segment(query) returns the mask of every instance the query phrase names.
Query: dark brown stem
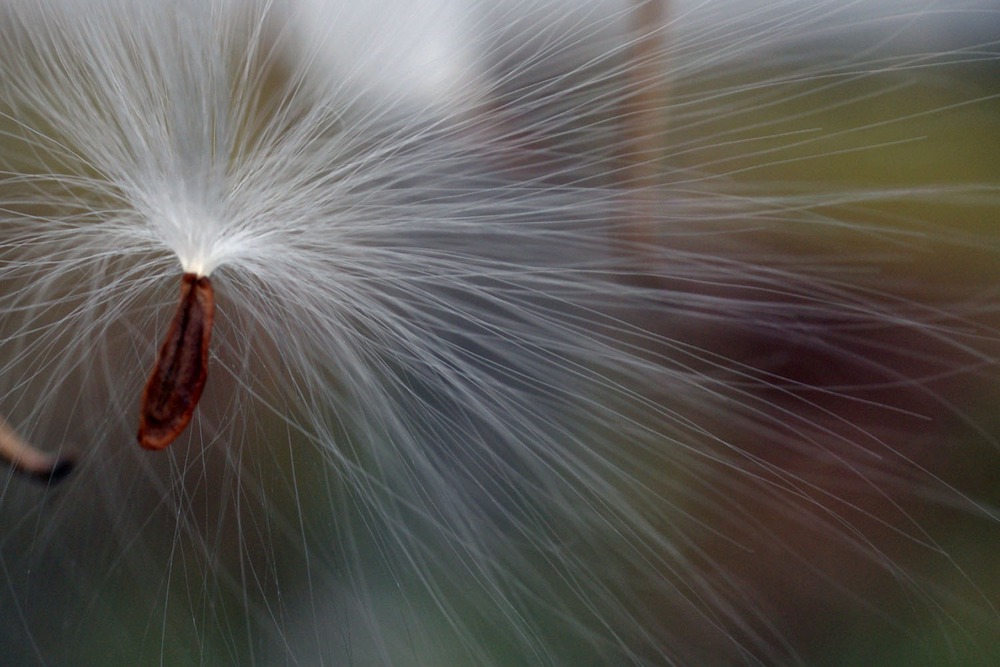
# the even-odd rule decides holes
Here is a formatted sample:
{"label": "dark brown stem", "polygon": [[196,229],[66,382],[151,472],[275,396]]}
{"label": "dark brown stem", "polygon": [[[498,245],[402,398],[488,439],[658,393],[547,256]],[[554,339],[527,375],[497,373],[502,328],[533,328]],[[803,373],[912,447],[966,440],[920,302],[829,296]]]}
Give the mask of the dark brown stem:
{"label": "dark brown stem", "polygon": [[27,475],[43,481],[54,482],[66,476],[74,466],[74,461],[67,457],[60,457],[41,451],[23,439],[19,435],[4,419],[0,416],[0,459],[8,463],[19,473]]}

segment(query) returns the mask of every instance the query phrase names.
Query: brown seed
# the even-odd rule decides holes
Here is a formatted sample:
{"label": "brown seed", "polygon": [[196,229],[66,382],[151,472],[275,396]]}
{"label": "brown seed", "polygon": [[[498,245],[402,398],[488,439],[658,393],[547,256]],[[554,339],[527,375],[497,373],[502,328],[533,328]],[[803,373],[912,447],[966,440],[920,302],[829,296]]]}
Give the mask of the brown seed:
{"label": "brown seed", "polygon": [[62,458],[43,452],[21,438],[17,432],[0,416],[0,458],[10,464],[17,472],[31,476],[43,481],[56,482],[70,472],[74,464],[71,458]]}
{"label": "brown seed", "polygon": [[202,393],[206,381],[209,349],[214,313],[214,292],[209,278],[186,272],[182,277],[180,302],[142,395],[138,441],[144,448],[158,450],[164,448],[180,435],[189,423]]}

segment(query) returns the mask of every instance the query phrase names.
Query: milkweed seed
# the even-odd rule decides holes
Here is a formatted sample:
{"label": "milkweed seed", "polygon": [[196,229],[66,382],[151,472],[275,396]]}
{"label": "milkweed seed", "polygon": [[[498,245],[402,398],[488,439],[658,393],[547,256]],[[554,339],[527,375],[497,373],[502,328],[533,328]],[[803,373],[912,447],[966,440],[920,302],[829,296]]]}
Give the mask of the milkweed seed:
{"label": "milkweed seed", "polygon": [[144,448],[158,450],[166,447],[181,434],[190,421],[206,383],[209,347],[214,313],[214,290],[208,277],[186,272],[182,277],[180,302],[142,395],[138,441]]}

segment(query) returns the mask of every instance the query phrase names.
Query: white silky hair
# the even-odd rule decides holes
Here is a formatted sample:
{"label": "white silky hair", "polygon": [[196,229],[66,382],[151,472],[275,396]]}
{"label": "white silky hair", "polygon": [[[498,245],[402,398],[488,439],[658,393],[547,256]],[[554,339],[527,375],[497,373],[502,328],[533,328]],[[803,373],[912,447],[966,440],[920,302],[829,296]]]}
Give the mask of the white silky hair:
{"label": "white silky hair", "polygon": [[[0,411],[40,448],[75,450],[80,468],[59,486],[43,487],[11,475],[0,497],[3,647],[13,664],[508,665],[817,664],[832,647],[810,640],[806,615],[840,630],[851,615],[946,662],[988,664],[1000,626],[990,581],[947,545],[949,522],[1000,545],[995,503],[955,469],[999,462],[988,424],[965,402],[988,401],[996,386],[995,289],[975,275],[974,260],[995,261],[997,238],[971,225],[946,226],[930,210],[995,218],[1000,193],[991,182],[881,182],[843,187],[816,165],[866,157],[911,141],[905,119],[994,104],[997,97],[970,84],[954,93],[939,74],[963,63],[997,64],[988,4],[687,1],[671,5],[661,24],[636,23],[637,5],[621,1],[293,0],[15,0],[0,7]],[[218,307],[207,388],[190,428],[166,453],[146,453],[134,441],[139,396],[174,307],[182,270],[212,276]],[[832,104],[849,116],[867,99],[886,99],[924,74],[948,92],[937,101],[827,128]],[[982,19],[980,30],[921,51],[912,33],[964,15]],[[662,95],[663,126],[635,124],[623,103],[649,90]],[[921,261],[948,253],[968,258],[968,277],[945,285]],[[783,165],[824,174],[799,185],[773,173]],[[632,49],[651,34],[661,45],[650,65]]]}

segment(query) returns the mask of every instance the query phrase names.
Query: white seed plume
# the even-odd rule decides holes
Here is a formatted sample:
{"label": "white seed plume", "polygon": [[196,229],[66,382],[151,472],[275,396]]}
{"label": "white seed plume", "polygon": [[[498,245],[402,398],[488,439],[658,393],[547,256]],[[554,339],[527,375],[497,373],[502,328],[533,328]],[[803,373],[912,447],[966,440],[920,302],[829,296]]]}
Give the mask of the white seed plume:
{"label": "white seed plume", "polygon": [[[821,606],[834,622],[858,613],[881,631],[907,637],[930,619],[949,640],[979,627],[997,637],[1000,622],[982,578],[959,562],[917,508],[951,509],[997,545],[1000,525],[979,490],[954,486],[939,447],[970,458],[979,446],[947,439],[942,422],[982,424],[961,402],[996,369],[990,293],[974,280],[945,286],[913,266],[930,253],[996,258],[983,234],[945,228],[911,208],[937,205],[997,213],[994,185],[961,183],[792,186],[786,174],[904,144],[903,119],[984,105],[990,93],[975,91],[833,128],[820,126],[831,104],[848,113],[914,78],[972,61],[995,67],[996,42],[975,37],[928,53],[906,45],[911,29],[930,25],[932,4],[680,2],[668,8],[623,1],[11,0],[0,7],[0,411],[43,449],[70,439],[82,450],[79,469],[56,491],[9,479],[0,503],[4,523],[0,561],[10,583],[0,605],[18,612],[0,631],[18,664],[420,664],[437,665],[800,664],[815,661],[798,619]],[[181,273],[212,277],[216,306],[208,382],[189,427],[165,453],[146,453],[133,443],[139,396],[171,314]],[[834,27],[855,22],[880,34],[861,54],[844,49]],[[916,613],[869,597],[868,580],[899,589]]]}

